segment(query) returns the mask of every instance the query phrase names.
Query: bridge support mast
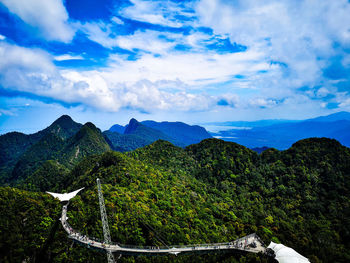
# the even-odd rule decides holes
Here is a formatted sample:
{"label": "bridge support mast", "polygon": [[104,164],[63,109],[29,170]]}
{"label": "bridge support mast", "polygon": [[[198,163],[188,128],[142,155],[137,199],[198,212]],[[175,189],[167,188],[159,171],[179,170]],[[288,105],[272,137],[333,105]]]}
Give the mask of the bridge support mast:
{"label": "bridge support mast", "polygon": [[[100,210],[102,223],[104,239],[104,243],[107,245],[110,245],[111,243],[111,239],[108,222],[105,206],[105,204],[101,188],[101,186],[99,178],[97,178],[98,193]],[[113,253],[107,250],[107,257],[108,263],[115,263],[114,258]]]}

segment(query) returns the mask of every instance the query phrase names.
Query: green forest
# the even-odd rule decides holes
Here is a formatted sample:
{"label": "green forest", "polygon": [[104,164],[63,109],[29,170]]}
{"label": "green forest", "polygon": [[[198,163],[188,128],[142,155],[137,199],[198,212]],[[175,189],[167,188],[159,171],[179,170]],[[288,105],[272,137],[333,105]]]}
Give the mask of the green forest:
{"label": "green forest", "polygon": [[[21,155],[23,166],[16,165],[18,177],[8,177],[0,190],[0,262],[106,262],[105,254],[79,245],[68,238],[59,221],[62,206],[59,201],[43,191],[68,192],[85,187],[70,203],[68,211],[68,222],[76,229],[89,236],[103,239],[97,192],[96,179],[101,178],[112,241],[123,244],[160,246],[164,243],[168,245],[228,242],[252,233],[257,233],[267,246],[272,241],[290,246],[313,262],[350,262],[350,149],[331,139],[313,138],[298,141],[290,149],[283,151],[269,149],[260,154],[238,144],[217,139],[207,139],[184,148],[177,147],[166,141],[159,140],[152,144],[131,152],[121,153],[112,150],[89,132],[95,127],[85,127],[90,139],[84,140],[85,150],[99,143],[98,151],[75,159],[76,152],[70,153],[74,147],[73,140],[66,139],[63,147],[58,147],[61,154],[51,154],[47,148],[41,148],[45,161],[35,162],[35,156]],[[275,262],[267,256],[232,251],[219,253],[171,255],[155,257],[141,256],[123,256],[117,262]],[[53,138],[54,146],[59,139]]]}

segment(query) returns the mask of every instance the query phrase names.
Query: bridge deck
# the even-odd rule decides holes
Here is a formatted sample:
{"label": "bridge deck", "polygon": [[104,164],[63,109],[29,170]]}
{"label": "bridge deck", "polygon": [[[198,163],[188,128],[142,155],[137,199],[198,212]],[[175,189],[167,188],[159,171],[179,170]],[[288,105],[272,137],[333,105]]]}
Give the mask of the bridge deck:
{"label": "bridge deck", "polygon": [[238,250],[256,253],[260,252],[264,253],[266,249],[263,244],[259,238],[256,234],[252,234],[236,240],[232,242],[222,243],[203,244],[187,245],[178,245],[166,247],[150,246],[147,247],[124,245],[114,243],[110,244],[106,244],[98,240],[87,237],[76,231],[68,224],[67,219],[67,205],[64,205],[62,211],[61,222],[64,229],[68,234],[69,238],[70,238],[89,247],[91,247],[107,251],[113,252],[124,253],[147,254],[172,254],[176,255],[183,252],[198,252],[202,251],[225,250]]}

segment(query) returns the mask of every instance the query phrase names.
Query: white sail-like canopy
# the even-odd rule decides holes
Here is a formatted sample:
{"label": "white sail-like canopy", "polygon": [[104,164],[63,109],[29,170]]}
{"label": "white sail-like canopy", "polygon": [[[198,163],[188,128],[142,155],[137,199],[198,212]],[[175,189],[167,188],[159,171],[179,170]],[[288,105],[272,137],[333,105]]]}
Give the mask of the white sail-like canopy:
{"label": "white sail-like canopy", "polygon": [[274,258],[280,263],[310,263],[310,261],[305,257],[296,252],[295,250],[282,244],[277,244],[273,242],[272,241],[268,247],[268,248],[272,249],[275,253],[276,257]]}
{"label": "white sail-like canopy", "polygon": [[45,192],[51,195],[56,198],[58,198],[61,202],[64,201],[68,201],[77,195],[79,191],[80,191],[85,188],[81,188],[77,190],[69,193],[65,193],[61,194],[59,193]]}

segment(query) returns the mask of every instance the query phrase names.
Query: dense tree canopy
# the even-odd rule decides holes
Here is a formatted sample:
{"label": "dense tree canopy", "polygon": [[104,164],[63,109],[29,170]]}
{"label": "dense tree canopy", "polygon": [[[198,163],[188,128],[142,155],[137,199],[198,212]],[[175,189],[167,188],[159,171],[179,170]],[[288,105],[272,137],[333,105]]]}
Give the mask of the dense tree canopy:
{"label": "dense tree canopy", "polygon": [[[126,154],[110,151],[85,158],[72,168],[60,165],[53,160],[44,162],[39,170],[17,186],[34,191],[50,190],[59,192],[75,190],[81,187],[86,187],[69,205],[69,222],[74,228],[87,235],[103,239],[95,178],[101,178],[112,239],[122,244],[151,245],[227,242],[251,233],[256,232],[267,245],[271,241],[280,242],[295,249],[313,262],[350,262],[350,150],[334,140],[313,138],[297,142],[290,149],[283,151],[268,149],[260,155],[240,145],[215,139],[208,139],[184,149],[177,147],[166,141],[158,141],[148,146]],[[61,207],[58,201],[43,193],[26,191],[3,186],[0,190],[0,203],[1,261],[12,262],[25,260],[47,262],[48,258],[54,262],[105,262],[105,255],[74,244],[66,236],[63,229],[57,223]],[[187,255],[155,257],[122,257],[119,262],[267,262],[272,259],[262,255],[231,253],[200,255]]]}

